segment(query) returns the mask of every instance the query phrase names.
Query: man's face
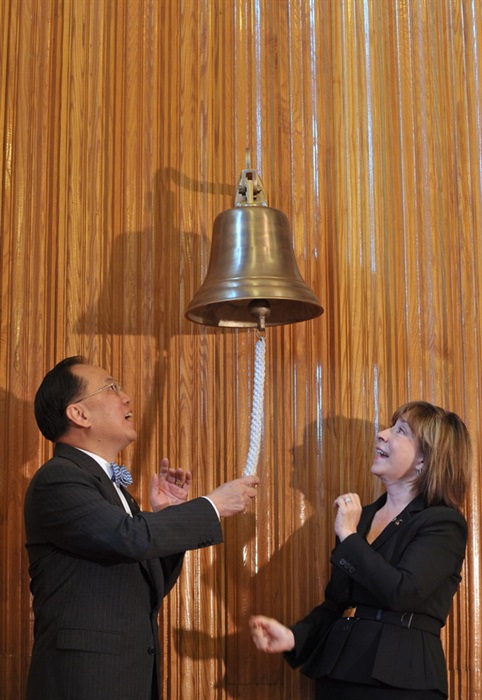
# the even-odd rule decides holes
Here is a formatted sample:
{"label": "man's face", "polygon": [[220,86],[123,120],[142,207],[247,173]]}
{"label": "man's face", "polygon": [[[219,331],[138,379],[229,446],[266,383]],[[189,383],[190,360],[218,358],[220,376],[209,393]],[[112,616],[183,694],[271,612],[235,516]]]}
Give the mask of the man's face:
{"label": "man's face", "polygon": [[137,435],[130,406],[130,398],[114,380],[107,371],[99,367],[90,365],[74,365],[71,371],[83,380],[84,386],[80,399],[75,402],[86,417],[89,431],[89,437],[92,441],[91,451],[102,455],[105,450],[117,452],[124,448],[136,439]]}

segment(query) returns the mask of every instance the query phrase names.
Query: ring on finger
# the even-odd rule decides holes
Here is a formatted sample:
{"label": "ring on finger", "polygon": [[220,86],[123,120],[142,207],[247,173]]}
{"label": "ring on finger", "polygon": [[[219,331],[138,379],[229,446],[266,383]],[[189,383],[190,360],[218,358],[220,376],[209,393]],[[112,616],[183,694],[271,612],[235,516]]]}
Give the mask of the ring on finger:
{"label": "ring on finger", "polygon": [[348,497],[347,497],[343,499],[346,505],[347,504],[350,502],[351,502],[352,499]]}

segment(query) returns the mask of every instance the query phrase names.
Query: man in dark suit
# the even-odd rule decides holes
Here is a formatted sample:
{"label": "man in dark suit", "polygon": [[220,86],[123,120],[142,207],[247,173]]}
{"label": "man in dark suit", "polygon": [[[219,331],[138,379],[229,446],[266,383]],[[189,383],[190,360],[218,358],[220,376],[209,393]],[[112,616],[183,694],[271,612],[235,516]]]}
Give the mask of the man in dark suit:
{"label": "man in dark suit", "polygon": [[34,643],[27,690],[27,700],[155,700],[160,696],[160,651],[157,616],[163,598],[173,586],[181,570],[184,552],[223,542],[220,518],[245,512],[256,491],[258,476],[241,478],[222,485],[206,496],[186,501],[192,479],[190,471],[171,468],[167,460],[162,460],[160,473],[152,477],[149,496],[153,512],[142,512],[123,484],[128,476],[114,463],[120,451],[137,438],[129,397],[105,369],[89,364],[79,355],[59,362],[45,377],[35,397],[35,416],[43,436],[55,443],[54,456],[34,474],[25,498],[25,519],[34,613]]}

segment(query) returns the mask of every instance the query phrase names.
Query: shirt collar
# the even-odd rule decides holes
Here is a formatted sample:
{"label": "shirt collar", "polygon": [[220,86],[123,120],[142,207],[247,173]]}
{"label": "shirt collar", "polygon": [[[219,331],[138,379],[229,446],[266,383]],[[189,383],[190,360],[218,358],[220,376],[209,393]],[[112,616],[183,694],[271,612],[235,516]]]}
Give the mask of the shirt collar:
{"label": "shirt collar", "polygon": [[112,470],[109,462],[104,459],[104,458],[89,451],[85,450],[81,448],[76,448],[88,455],[96,461],[101,467],[111,480],[112,474]]}

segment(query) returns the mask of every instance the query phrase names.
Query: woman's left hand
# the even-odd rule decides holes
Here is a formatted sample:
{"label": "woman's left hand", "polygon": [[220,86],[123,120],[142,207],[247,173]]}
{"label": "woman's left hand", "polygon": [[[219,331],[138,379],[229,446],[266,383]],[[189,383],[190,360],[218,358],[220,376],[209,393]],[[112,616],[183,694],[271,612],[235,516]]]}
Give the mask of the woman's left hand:
{"label": "woman's left hand", "polygon": [[361,514],[362,508],[359,496],[355,493],[346,493],[341,495],[334,501],[335,513],[336,513],[334,526],[335,532],[341,542],[350,535],[356,533]]}

